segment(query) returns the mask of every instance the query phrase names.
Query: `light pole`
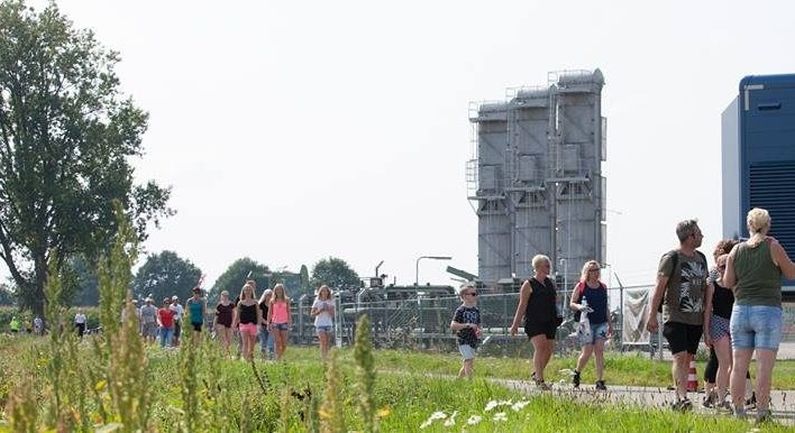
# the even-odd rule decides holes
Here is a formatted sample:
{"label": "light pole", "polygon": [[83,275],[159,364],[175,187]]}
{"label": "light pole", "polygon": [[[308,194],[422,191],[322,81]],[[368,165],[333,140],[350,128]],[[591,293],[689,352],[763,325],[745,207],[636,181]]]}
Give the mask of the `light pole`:
{"label": "light pole", "polygon": [[415,286],[418,286],[419,264],[419,263],[421,259],[441,260],[451,260],[452,258],[453,257],[445,256],[421,256],[416,259],[415,266]]}

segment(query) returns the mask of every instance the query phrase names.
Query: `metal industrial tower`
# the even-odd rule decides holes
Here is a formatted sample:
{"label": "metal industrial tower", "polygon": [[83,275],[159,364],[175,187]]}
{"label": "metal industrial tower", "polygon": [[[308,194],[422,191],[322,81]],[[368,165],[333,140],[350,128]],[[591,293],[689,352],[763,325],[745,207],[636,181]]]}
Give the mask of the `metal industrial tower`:
{"label": "metal industrial tower", "polygon": [[495,286],[499,280],[507,278],[525,278],[532,274],[531,260],[535,254],[547,254],[553,262],[553,271],[566,289],[578,280],[581,267],[589,259],[603,260],[605,256],[605,196],[606,180],[602,175],[601,164],[606,155],[605,120],[601,115],[601,92],[604,82],[601,70],[592,71],[567,71],[550,73],[547,86],[531,88],[509,89],[507,102],[474,104],[469,111],[474,131],[474,158],[467,163],[468,197],[479,218],[478,247],[479,278],[488,286]]}

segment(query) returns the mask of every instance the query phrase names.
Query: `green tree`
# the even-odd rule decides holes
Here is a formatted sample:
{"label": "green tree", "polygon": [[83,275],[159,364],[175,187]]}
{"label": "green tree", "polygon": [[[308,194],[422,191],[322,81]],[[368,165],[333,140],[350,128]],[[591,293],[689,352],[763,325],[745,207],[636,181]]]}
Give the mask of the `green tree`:
{"label": "green tree", "polygon": [[166,296],[178,295],[182,301],[191,296],[191,291],[196,285],[202,274],[200,269],[188,260],[180,258],[174,251],[164,251],[159,254],[155,254],[148,256],[146,261],[136,274],[132,284],[134,297],[142,298],[150,294],[154,295],[155,305],[159,305]]}
{"label": "green tree", "polygon": [[91,265],[85,258],[77,256],[67,261],[69,271],[65,273],[68,274],[70,283],[74,285],[70,301],[73,305],[84,306],[95,306],[99,304],[99,293],[98,278],[96,274],[96,267]]}
{"label": "green tree", "polygon": [[106,250],[118,226],[110,201],[117,200],[132,223],[139,241],[145,239],[149,224],[158,225],[160,219],[173,213],[166,205],[171,191],[151,181],[143,185],[135,184],[131,158],[142,156],[141,137],[147,126],[148,114],[134,105],[133,100],[120,92],[120,82],[114,70],[120,59],[119,53],[103,48],[90,30],[75,28],[53,2],[39,12],[26,6],[23,0],[5,0],[0,3],[0,258],[5,262],[18,289],[22,306],[42,315],[50,253],[59,258],[54,268],[60,272],[66,259],[81,254],[94,260]]}
{"label": "green tree", "polygon": [[15,303],[16,297],[15,293],[11,289],[7,284],[0,283],[0,305],[12,305]]}
{"label": "green tree", "polygon": [[218,298],[221,291],[226,290],[229,292],[230,299],[234,300],[240,293],[241,288],[250,272],[250,277],[255,280],[257,287],[256,293],[258,297],[272,282],[273,275],[268,266],[259,263],[246,256],[233,262],[216,280],[210,292],[211,303]]}
{"label": "green tree", "polygon": [[310,283],[310,278],[308,269],[306,265],[302,265],[300,269],[300,289],[302,293],[310,293],[312,290]]}
{"label": "green tree", "polygon": [[343,259],[332,257],[322,259],[315,264],[312,271],[311,286],[316,289],[320,285],[325,284],[335,289],[350,288],[356,288],[360,287],[360,280],[358,275]]}

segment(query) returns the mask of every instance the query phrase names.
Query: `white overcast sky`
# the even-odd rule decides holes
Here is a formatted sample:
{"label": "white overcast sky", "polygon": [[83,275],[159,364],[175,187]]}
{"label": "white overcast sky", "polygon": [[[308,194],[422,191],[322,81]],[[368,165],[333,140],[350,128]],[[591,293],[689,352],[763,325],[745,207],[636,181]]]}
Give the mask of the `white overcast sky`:
{"label": "white overcast sky", "polygon": [[91,27],[105,46],[121,52],[122,62],[118,68],[123,87],[152,117],[144,138],[145,158],[137,163],[137,177],[173,186],[172,207],[178,211],[144,245],[150,253],[170,249],[200,266],[212,282],[233,260],[247,255],[274,268],[298,269],[330,255],[346,259],[361,276],[371,275],[380,259],[386,261],[380,270],[401,283],[412,284],[418,255],[450,255],[452,262],[421,261],[420,280],[443,284],[452,283],[444,269],[448,264],[477,273],[477,218],[466,199],[465,162],[472,154],[468,102],[504,99],[506,87],[546,84],[548,71],[599,68],[604,72],[603,113],[608,119],[608,260],[626,285],[652,282],[660,255],[676,244],[674,225],[680,219],[699,217],[709,252],[721,235],[720,114],[736,94],[739,80],[745,75],[795,72],[793,6],[789,2],[497,1],[306,2],[236,1],[226,2],[69,0],[58,5],[80,27]]}

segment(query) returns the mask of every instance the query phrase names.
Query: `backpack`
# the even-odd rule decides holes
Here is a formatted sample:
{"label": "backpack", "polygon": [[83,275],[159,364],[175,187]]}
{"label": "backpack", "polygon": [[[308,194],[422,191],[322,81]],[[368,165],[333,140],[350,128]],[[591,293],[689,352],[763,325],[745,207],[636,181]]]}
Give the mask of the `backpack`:
{"label": "backpack", "polygon": [[[668,276],[669,280],[674,274],[679,264],[679,249],[675,249],[670,251],[663,255],[663,257],[666,255],[671,255],[672,259],[672,269]],[[695,250],[697,254],[701,259],[707,267],[707,261],[706,257],[701,251]],[[664,293],[662,301],[658,307],[658,313],[662,313],[663,306],[666,302],[666,297]],[[667,292],[667,286],[666,289]]]}

